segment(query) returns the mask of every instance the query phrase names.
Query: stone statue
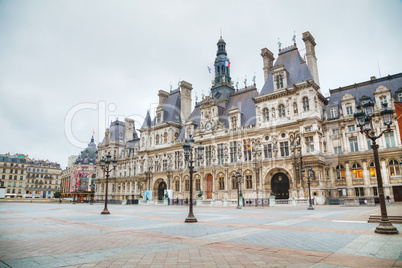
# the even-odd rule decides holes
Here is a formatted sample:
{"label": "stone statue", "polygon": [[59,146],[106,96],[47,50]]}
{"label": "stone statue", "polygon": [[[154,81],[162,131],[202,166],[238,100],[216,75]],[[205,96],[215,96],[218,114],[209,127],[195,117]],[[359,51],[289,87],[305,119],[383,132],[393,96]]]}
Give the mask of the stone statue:
{"label": "stone statue", "polygon": [[200,189],[198,194],[197,197],[200,198],[202,197],[203,193],[204,192]]}

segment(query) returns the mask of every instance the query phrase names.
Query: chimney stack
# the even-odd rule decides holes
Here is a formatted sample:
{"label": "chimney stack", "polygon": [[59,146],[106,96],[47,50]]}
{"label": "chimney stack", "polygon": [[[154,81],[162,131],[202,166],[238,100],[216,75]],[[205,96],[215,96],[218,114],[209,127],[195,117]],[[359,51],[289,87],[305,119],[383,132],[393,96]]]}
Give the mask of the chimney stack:
{"label": "chimney stack", "polygon": [[166,100],[169,96],[169,93],[168,92],[163,90],[159,90],[158,94],[159,98],[159,106],[162,106]]}
{"label": "chimney stack", "polygon": [[302,40],[304,41],[306,49],[307,64],[310,71],[313,77],[314,82],[319,86],[320,86],[317,64],[317,60],[315,52],[315,47],[316,45],[315,40],[309,31],[303,33],[303,37]]}
{"label": "chimney stack", "polygon": [[185,81],[181,81],[180,83],[181,101],[181,118],[183,125],[189,117],[191,113],[191,103],[192,99],[191,98],[192,84]]}
{"label": "chimney stack", "polygon": [[263,61],[264,79],[264,83],[267,79],[270,71],[273,67],[273,62],[275,58],[274,57],[272,52],[266,48],[262,48],[264,49],[261,49],[261,56],[263,57]]}
{"label": "chimney stack", "polygon": [[125,142],[133,140],[134,134],[134,120],[129,118],[125,118],[125,134],[124,139],[125,137]]}

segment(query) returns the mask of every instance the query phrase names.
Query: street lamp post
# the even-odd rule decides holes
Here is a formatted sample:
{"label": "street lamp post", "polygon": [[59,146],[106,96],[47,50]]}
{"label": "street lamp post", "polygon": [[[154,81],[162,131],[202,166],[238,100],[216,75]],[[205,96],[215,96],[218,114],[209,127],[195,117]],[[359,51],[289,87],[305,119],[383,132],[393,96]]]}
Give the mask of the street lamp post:
{"label": "street lamp post", "polygon": [[363,105],[363,111],[359,105],[354,115],[357,126],[360,127],[360,132],[365,134],[372,142],[371,148],[373,149],[374,159],[375,164],[377,181],[378,185],[378,190],[380,201],[381,216],[381,220],[375,231],[376,233],[387,234],[398,234],[399,232],[396,227],[392,225],[388,218],[385,202],[383,184],[378,153],[379,146],[376,142],[377,139],[381,137],[385,133],[391,131],[391,127],[392,121],[393,111],[388,108],[386,103],[383,104],[383,108],[380,114],[382,116],[384,124],[387,128],[378,135],[376,135],[372,125],[372,118],[374,114],[374,105],[370,98],[365,98]]}
{"label": "street lamp post", "polygon": [[[307,174],[306,179],[307,177],[307,181],[309,193],[309,206],[307,210],[314,210],[313,206],[312,205],[311,193],[310,182],[310,178],[316,179],[315,178],[315,173],[313,169],[308,165],[306,165]],[[303,169],[301,170],[302,174],[305,174],[305,170]]]}
{"label": "street lamp post", "polygon": [[103,172],[106,173],[106,184],[105,199],[105,203],[104,210],[100,213],[103,214],[110,214],[110,213],[107,208],[108,196],[108,183],[109,175],[110,171],[112,171],[116,169],[117,165],[117,160],[115,157],[112,162],[113,168],[109,169],[110,162],[111,157],[110,152],[106,155],[106,161],[103,156],[102,159],[100,161]]}
{"label": "street lamp post", "polygon": [[[189,213],[186,219],[185,220],[186,223],[192,223],[197,222],[197,220],[194,215],[193,212],[193,188],[192,190],[193,182],[193,173],[195,173],[194,168],[194,164],[195,160],[193,160],[192,152],[194,145],[194,140],[191,135],[190,138],[186,140],[184,145],[183,146],[184,153],[185,159],[188,163],[188,165],[190,176],[190,183],[189,188],[190,194]],[[204,147],[201,142],[200,145],[196,148],[198,149],[198,153],[196,157],[198,159],[203,159]]]}
{"label": "street lamp post", "polygon": [[241,186],[242,180],[242,176],[240,172],[238,171],[236,171],[236,175],[234,174],[232,174],[232,177],[233,181],[237,183],[238,200],[238,204],[236,208],[239,209],[241,209],[240,201],[240,197],[242,197]]}

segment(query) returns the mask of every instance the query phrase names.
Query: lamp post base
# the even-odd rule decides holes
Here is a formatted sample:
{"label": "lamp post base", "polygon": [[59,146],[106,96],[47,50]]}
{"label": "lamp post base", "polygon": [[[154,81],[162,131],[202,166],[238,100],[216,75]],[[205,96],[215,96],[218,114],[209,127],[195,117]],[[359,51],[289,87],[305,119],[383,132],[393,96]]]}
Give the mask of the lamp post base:
{"label": "lamp post base", "polygon": [[309,206],[307,210],[316,210],[311,206]]}
{"label": "lamp post base", "polygon": [[375,233],[384,234],[398,234],[399,232],[395,226],[394,227],[390,221],[387,221],[381,220],[378,226],[376,227],[375,232]]}
{"label": "lamp post base", "polygon": [[100,213],[103,215],[108,215],[111,213],[106,209],[105,209]]}
{"label": "lamp post base", "polygon": [[193,214],[191,213],[190,213],[185,220],[185,223],[193,223],[197,222],[197,220]]}
{"label": "lamp post base", "polygon": [[239,209],[243,208],[240,206],[235,207],[238,209]]}

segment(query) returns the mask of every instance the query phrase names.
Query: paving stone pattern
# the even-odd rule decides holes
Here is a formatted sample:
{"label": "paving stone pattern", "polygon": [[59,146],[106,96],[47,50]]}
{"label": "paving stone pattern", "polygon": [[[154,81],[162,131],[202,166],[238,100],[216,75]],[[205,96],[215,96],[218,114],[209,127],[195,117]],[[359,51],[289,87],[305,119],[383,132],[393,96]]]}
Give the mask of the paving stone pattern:
{"label": "paving stone pattern", "polygon": [[[304,207],[248,207],[243,209],[211,207],[195,207],[194,212],[199,222],[190,224],[184,223],[189,208],[180,206],[163,206],[109,205],[110,215],[100,215],[104,205],[70,204],[0,203],[0,267],[209,267],[312,267],[316,268],[339,267],[402,267],[402,235],[382,235],[373,233],[377,223],[367,223],[368,215],[379,214],[379,207],[316,206],[314,211],[309,211]],[[402,215],[402,206],[389,206],[390,215]],[[402,225],[395,224],[397,228],[402,232]]]}

